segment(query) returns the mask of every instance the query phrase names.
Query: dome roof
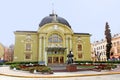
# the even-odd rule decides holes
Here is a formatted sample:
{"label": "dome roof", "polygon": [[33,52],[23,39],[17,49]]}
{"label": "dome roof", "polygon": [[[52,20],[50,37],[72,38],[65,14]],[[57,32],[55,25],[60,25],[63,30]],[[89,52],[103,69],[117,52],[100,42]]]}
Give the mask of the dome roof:
{"label": "dome roof", "polygon": [[56,15],[58,14],[50,14],[50,15],[42,19],[42,20],[39,25],[39,27],[43,26],[43,25],[54,22],[63,24],[71,28],[71,27],[67,21],[68,20],[66,20],[63,18]]}

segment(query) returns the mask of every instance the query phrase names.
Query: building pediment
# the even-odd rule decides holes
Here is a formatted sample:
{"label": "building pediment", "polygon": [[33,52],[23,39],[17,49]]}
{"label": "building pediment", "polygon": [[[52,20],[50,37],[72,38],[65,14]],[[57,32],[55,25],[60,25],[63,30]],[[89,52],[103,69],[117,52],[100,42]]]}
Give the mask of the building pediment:
{"label": "building pediment", "polygon": [[38,33],[46,33],[47,32],[48,33],[56,31],[58,32],[67,33],[73,34],[73,33],[72,29],[68,27],[65,25],[58,23],[51,23],[47,24],[42,27],[41,26],[38,30]]}

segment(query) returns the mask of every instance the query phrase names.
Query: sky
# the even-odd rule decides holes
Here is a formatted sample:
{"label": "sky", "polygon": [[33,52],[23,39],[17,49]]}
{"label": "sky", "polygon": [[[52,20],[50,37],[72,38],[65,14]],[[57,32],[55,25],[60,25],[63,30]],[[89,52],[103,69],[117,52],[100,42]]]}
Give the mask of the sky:
{"label": "sky", "polygon": [[37,31],[40,23],[42,19],[52,13],[52,9],[58,16],[65,18],[68,21],[72,28],[74,32],[79,33],[89,33],[92,35],[91,38],[91,43],[98,40],[105,39],[104,30],[105,32],[105,24],[107,21],[109,25],[111,30],[111,34],[113,35],[119,33],[120,33],[120,0],[0,0],[0,43],[4,45],[4,46],[8,46],[12,44],[15,44],[15,38],[14,31],[18,30],[31,31]]}

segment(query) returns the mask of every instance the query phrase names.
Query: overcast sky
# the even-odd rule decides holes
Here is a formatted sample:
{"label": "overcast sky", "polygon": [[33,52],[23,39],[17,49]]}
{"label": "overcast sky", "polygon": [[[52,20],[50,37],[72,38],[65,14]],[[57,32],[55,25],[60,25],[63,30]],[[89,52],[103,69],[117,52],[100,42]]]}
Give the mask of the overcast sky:
{"label": "overcast sky", "polygon": [[[33,31],[37,31],[40,23],[42,19],[52,13],[53,8],[55,12],[58,16],[65,18],[68,21],[72,28],[74,32],[83,33],[88,33],[92,34],[91,38],[91,42],[98,40],[104,39],[105,23],[108,22],[110,26],[111,32],[112,35],[118,33],[120,33],[120,0],[0,0],[0,43],[4,44],[2,45],[8,46],[15,43],[15,40],[14,31],[18,30]],[[52,5],[53,4],[55,5]]]}

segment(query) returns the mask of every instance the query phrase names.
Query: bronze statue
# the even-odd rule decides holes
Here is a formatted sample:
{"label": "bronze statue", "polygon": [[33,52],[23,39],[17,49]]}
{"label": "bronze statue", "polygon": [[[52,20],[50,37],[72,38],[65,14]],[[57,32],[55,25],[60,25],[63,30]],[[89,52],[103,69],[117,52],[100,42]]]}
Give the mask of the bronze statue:
{"label": "bronze statue", "polygon": [[71,50],[67,56],[68,57],[67,64],[72,64],[73,62],[73,58],[72,60],[73,56],[72,52]]}
{"label": "bronze statue", "polygon": [[109,28],[108,22],[106,22],[105,29],[105,36],[107,41],[106,48],[106,56],[108,61],[110,58],[110,51],[112,46],[111,37],[111,33],[109,32],[111,32]]}

